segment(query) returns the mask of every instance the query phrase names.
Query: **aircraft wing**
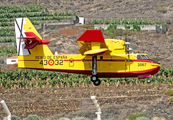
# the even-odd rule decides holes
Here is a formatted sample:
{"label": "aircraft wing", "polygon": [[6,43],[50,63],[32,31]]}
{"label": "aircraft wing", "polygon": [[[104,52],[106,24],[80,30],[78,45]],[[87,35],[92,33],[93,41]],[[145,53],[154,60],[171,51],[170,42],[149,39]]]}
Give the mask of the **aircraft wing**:
{"label": "aircraft wing", "polygon": [[103,36],[101,30],[86,30],[86,32],[80,37],[79,37],[77,41],[79,45],[83,45],[81,46],[83,47],[79,48],[80,53],[83,55],[87,55],[94,56],[103,54],[107,53],[108,49],[106,45],[105,46],[105,41]]}
{"label": "aircraft wing", "polygon": [[85,52],[84,55],[88,55],[93,56],[104,54],[109,50],[105,48],[102,49],[100,49],[90,50]]}

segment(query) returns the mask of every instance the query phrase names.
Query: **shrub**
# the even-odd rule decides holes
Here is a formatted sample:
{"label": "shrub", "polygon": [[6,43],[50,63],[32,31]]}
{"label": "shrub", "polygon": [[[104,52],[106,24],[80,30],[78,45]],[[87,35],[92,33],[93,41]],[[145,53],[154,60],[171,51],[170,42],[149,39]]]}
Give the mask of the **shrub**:
{"label": "shrub", "polygon": [[57,119],[59,120],[71,120],[69,118],[63,117],[61,118]]}
{"label": "shrub", "polygon": [[136,118],[136,120],[151,120],[149,118],[145,117],[140,117]]}
{"label": "shrub", "polygon": [[169,100],[169,104],[172,104],[173,102],[173,98],[170,98]]}
{"label": "shrub", "polygon": [[157,12],[161,12],[166,13],[167,12],[167,8],[159,8],[158,7]]}
{"label": "shrub", "polygon": [[39,120],[39,117],[36,115],[30,115],[25,119],[28,120]]}
{"label": "shrub", "polygon": [[20,120],[20,117],[13,115],[11,116],[11,120]]}
{"label": "shrub", "polygon": [[152,57],[151,59],[158,62],[160,59],[161,61],[161,58],[157,56],[156,57]]}
{"label": "shrub", "polygon": [[173,90],[169,89],[165,92],[170,96],[173,96]]}
{"label": "shrub", "polygon": [[92,24],[88,23],[81,26],[87,29],[94,29],[94,26]]}
{"label": "shrub", "polygon": [[88,118],[84,117],[76,117],[71,120],[88,120]]}
{"label": "shrub", "polygon": [[130,120],[137,120],[135,119],[139,117],[143,117],[146,116],[142,113],[130,113],[127,118]]}

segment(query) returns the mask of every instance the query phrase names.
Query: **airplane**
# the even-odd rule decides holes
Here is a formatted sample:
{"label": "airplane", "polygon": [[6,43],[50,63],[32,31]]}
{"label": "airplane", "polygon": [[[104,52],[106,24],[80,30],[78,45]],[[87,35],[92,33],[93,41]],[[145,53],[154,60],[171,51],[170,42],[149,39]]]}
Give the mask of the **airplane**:
{"label": "airplane", "polygon": [[[50,41],[43,40],[31,22],[28,18],[16,18],[14,22],[15,22],[15,30],[16,40],[18,59],[18,68],[29,69],[44,70],[60,72],[73,73],[80,74],[91,75],[91,80],[95,86],[99,86],[102,82],[98,78],[119,78],[138,77],[138,79],[149,78],[160,70],[160,64],[151,59],[145,54],[131,54],[128,52],[132,49],[129,47],[130,43],[123,40],[115,39],[104,39],[101,30],[87,30],[76,40],[81,47],[79,49],[80,54],[69,54],[71,55],[62,54],[54,55],[50,50],[47,45]],[[150,78],[146,82],[151,82]]]}

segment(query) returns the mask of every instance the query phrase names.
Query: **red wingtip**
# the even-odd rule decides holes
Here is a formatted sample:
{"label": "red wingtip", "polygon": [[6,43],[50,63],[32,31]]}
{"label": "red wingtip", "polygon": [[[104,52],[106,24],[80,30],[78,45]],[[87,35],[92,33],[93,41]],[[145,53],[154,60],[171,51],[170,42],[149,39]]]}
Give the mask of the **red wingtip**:
{"label": "red wingtip", "polygon": [[84,41],[97,42],[104,42],[104,38],[102,34],[101,30],[85,30],[87,31],[83,34],[81,35],[83,36],[79,37],[77,41]]}
{"label": "red wingtip", "polygon": [[49,44],[49,41],[46,40],[42,40],[41,43],[44,44]]}

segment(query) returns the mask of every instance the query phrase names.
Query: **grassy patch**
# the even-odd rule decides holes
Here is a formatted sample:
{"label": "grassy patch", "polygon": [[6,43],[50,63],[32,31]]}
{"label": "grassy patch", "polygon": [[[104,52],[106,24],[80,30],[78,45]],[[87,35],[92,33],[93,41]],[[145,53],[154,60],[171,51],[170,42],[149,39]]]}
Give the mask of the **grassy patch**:
{"label": "grassy patch", "polygon": [[94,29],[94,25],[89,23],[85,24],[81,27],[83,27],[87,29]]}
{"label": "grassy patch", "polygon": [[173,9],[173,4],[171,6]]}
{"label": "grassy patch", "polygon": [[103,33],[109,36],[109,38],[116,38],[117,36],[121,36],[128,35],[133,34],[131,33],[135,31],[131,30],[127,30],[117,29],[117,26],[115,25],[110,25],[107,30],[102,30]]}
{"label": "grassy patch", "polygon": [[105,10],[111,7],[109,5],[108,6],[107,4],[104,8]]}
{"label": "grassy patch", "polygon": [[130,113],[127,118],[130,120],[136,120],[136,118],[140,117],[144,117],[146,115],[142,113]]}
{"label": "grassy patch", "polygon": [[173,104],[173,98],[170,98],[169,100],[169,104]]}
{"label": "grassy patch", "polygon": [[160,7],[162,8],[158,8],[157,11],[157,12],[161,12],[166,13],[167,12],[167,8]]}
{"label": "grassy patch", "polygon": [[139,117],[135,120],[151,120],[149,118],[145,117]]}
{"label": "grassy patch", "polygon": [[173,96],[173,90],[169,89],[165,92],[170,96]]}

